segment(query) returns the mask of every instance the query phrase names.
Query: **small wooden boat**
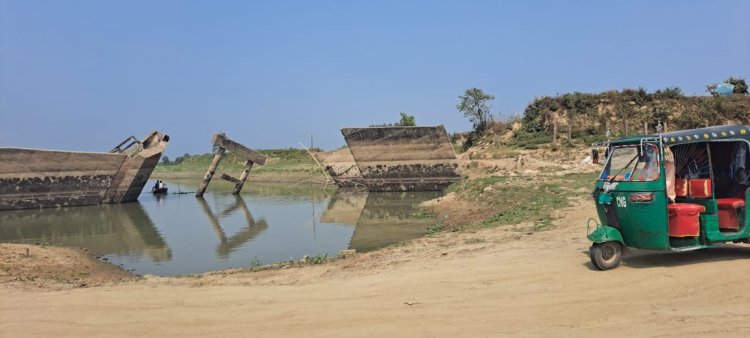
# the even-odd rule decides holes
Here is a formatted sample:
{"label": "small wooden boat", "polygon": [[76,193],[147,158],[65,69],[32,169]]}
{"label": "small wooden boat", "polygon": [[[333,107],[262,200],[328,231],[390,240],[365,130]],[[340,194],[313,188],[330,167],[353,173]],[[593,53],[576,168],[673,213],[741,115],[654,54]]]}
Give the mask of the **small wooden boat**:
{"label": "small wooden boat", "polygon": [[163,188],[152,188],[152,193],[156,195],[165,194],[167,193],[168,189],[167,187]]}

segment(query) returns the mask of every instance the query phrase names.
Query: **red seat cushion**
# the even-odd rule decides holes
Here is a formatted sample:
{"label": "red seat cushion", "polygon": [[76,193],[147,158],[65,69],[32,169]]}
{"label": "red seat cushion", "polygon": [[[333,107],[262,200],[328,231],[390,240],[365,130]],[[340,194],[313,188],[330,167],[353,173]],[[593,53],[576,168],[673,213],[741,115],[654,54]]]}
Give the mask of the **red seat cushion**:
{"label": "red seat cushion", "polygon": [[689,193],[690,197],[697,198],[706,198],[712,196],[712,187],[710,179],[689,179],[688,183],[689,187]]}
{"label": "red seat cushion", "polygon": [[671,204],[668,204],[668,227],[669,237],[694,237],[699,236],[700,228],[700,223],[699,219],[700,213],[705,211],[705,207],[701,205],[688,203],[675,203]]}
{"label": "red seat cushion", "polygon": [[668,210],[670,214],[697,214],[705,212],[705,207],[701,205],[697,204],[687,203],[673,203],[668,205]]}
{"label": "red seat cushion", "polygon": [[737,213],[737,209],[745,206],[745,201],[740,198],[721,198],[717,200],[718,207],[719,225],[719,229],[739,230],[739,222]]}
{"label": "red seat cushion", "polygon": [[735,209],[740,208],[745,206],[745,200],[740,198],[721,198],[716,200],[719,208],[722,209],[728,209],[730,208]]}

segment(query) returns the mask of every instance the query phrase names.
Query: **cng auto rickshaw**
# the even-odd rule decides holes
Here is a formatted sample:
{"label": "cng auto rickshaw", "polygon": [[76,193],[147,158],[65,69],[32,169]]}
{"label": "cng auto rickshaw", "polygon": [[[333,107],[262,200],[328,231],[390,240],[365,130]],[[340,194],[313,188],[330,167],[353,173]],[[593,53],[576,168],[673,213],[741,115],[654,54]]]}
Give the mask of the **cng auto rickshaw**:
{"label": "cng auto rickshaw", "polygon": [[612,269],[619,265],[625,248],[656,250],[685,251],[706,248],[724,242],[747,243],[750,236],[746,206],[750,195],[750,125],[730,125],[622,138],[606,142],[606,161],[593,191],[598,217],[589,221],[588,239],[593,243],[589,251],[591,262],[600,270]]}

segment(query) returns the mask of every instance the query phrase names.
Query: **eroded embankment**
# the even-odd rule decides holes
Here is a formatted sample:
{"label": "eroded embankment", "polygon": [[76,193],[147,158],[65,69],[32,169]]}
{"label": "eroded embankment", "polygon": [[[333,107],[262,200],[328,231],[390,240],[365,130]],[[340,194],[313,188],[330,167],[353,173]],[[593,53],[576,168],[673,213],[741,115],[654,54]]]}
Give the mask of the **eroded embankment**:
{"label": "eroded embankment", "polygon": [[91,286],[98,286],[135,280],[135,276],[113,265],[101,262],[89,256],[87,252],[78,249],[41,245],[9,244],[0,244],[0,284],[13,287],[39,289],[61,289]]}

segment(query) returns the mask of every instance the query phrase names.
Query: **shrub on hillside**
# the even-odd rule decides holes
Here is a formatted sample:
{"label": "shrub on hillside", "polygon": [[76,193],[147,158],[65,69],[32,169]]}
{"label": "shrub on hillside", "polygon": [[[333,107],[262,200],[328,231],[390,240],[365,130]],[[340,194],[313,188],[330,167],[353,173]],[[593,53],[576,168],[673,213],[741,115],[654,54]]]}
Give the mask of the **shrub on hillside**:
{"label": "shrub on hillside", "polygon": [[574,138],[589,135],[604,135],[608,126],[613,136],[639,134],[645,132],[654,133],[659,122],[668,125],[670,130],[694,128],[729,123],[750,123],[750,98],[746,95],[691,97],[685,97],[679,87],[669,87],[649,93],[643,88],[604,92],[596,94],[576,92],[555,97],[541,97],[536,99],[527,106],[522,117],[522,131],[514,136],[514,142],[520,144],[526,140],[533,143],[540,138],[531,135],[542,133],[550,136],[556,123],[559,135],[566,135],[569,131]]}

